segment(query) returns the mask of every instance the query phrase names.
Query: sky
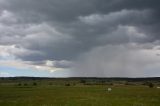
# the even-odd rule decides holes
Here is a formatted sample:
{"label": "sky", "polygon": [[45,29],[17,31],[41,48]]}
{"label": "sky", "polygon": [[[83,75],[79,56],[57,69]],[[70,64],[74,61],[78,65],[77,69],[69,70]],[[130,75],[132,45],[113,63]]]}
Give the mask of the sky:
{"label": "sky", "polygon": [[37,77],[160,77],[160,9],[160,0],[0,0],[0,77],[28,76]]}

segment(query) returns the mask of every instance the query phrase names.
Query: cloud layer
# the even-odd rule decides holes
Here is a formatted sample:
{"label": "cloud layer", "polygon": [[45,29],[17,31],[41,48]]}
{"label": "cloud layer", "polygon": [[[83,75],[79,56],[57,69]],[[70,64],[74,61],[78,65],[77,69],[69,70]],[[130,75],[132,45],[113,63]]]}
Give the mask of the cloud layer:
{"label": "cloud layer", "polygon": [[26,0],[28,1],[20,0],[0,0],[0,61],[1,65],[12,66],[18,68],[25,66],[27,68],[31,68],[34,70],[41,70],[53,72],[55,71],[60,72],[60,70],[70,70],[70,76],[87,76],[108,77],[121,76],[119,77],[156,76],[160,76],[160,74],[155,74],[158,70],[159,66],[160,42],[159,29],[160,25],[159,18],[160,18],[159,7],[160,1],[156,0],[155,1],[147,0],[100,0],[102,1],[94,0],[68,0],[64,1],[60,0]]}

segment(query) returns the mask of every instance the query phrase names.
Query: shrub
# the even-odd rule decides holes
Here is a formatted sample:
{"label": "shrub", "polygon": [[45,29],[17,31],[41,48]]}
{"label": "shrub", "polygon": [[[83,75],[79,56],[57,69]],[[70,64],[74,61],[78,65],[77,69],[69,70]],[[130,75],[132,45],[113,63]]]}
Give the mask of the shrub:
{"label": "shrub", "polygon": [[68,83],[66,84],[64,85],[66,86],[70,86],[70,84]]}
{"label": "shrub", "polygon": [[80,80],[80,83],[86,83],[86,80]]}
{"label": "shrub", "polygon": [[153,88],[154,86],[154,84],[152,83],[150,83],[148,84],[149,88]]}
{"label": "shrub", "polygon": [[18,86],[21,86],[23,84],[19,83],[18,82]]}
{"label": "shrub", "polygon": [[114,85],[111,81],[110,83],[106,83],[106,85]]}
{"label": "shrub", "polygon": [[136,85],[132,82],[125,82],[124,85]]}
{"label": "shrub", "polygon": [[33,86],[36,86],[38,84],[35,82],[33,82]]}
{"label": "shrub", "polygon": [[24,86],[28,86],[28,84],[26,83],[24,83]]}
{"label": "shrub", "polygon": [[112,83],[110,83],[110,85],[115,85]]}

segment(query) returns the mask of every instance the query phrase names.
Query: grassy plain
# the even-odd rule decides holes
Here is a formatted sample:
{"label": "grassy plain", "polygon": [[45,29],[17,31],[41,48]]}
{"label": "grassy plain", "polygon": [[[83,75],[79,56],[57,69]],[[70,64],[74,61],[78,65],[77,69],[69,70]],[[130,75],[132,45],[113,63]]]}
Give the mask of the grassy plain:
{"label": "grassy plain", "polygon": [[[116,84],[106,85],[102,84],[96,85],[93,84],[91,85],[79,83],[78,81],[69,81],[69,82],[65,80],[55,81],[50,80],[46,81],[40,80],[41,81],[38,80],[34,81],[11,81],[3,83],[3,81],[1,81],[0,88],[0,106],[160,106],[160,90],[155,87],[153,88],[149,88],[148,86],[142,85],[134,85]],[[108,92],[106,88],[112,88],[112,91]],[[65,83],[69,83],[69,85],[65,85]]]}

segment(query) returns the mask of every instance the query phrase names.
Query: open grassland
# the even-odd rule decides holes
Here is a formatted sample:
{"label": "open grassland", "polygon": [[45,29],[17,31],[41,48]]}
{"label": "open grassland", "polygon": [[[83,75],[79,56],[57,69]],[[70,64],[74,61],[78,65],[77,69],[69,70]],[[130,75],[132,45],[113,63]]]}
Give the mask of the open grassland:
{"label": "open grassland", "polygon": [[[13,83],[9,82],[5,83],[1,83],[0,88],[0,106],[160,106],[160,90],[155,87],[153,88],[149,88],[148,86],[138,85],[93,85],[75,84],[79,82],[73,82],[71,83],[75,83],[71,85],[65,85],[61,83],[67,83],[64,81],[59,81],[60,84],[53,82],[49,81],[45,82],[41,81],[37,82],[36,84],[32,83],[26,84],[28,82],[24,82],[18,85],[18,83]],[[112,91],[108,92],[107,89],[108,87],[112,88]]]}

